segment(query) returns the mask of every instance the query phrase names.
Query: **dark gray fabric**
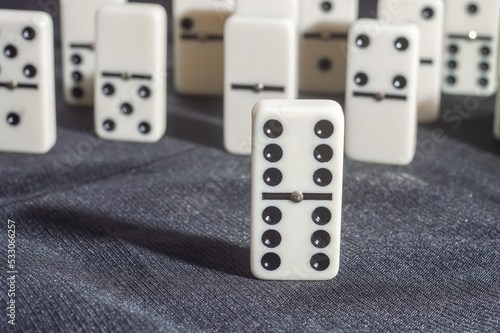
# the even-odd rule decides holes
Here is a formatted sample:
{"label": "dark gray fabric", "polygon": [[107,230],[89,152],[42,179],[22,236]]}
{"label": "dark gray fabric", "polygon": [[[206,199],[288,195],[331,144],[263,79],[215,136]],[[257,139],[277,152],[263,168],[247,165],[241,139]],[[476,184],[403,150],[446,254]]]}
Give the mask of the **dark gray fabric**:
{"label": "dark gray fabric", "polygon": [[[416,161],[408,167],[369,165],[346,160],[340,273],[334,280],[325,282],[270,282],[253,279],[249,269],[250,158],[229,155],[222,150],[222,99],[188,98],[175,95],[170,81],[168,108],[168,134],[160,143],[148,145],[102,141],[91,135],[92,110],[67,107],[58,97],[58,144],[50,153],[44,156],[0,154],[0,234],[2,287],[0,293],[3,310],[7,303],[6,264],[8,218],[17,222],[17,324],[14,329],[19,332],[118,332],[275,331],[279,332],[362,331],[498,331],[500,326],[500,146],[492,136],[492,97],[481,102],[474,98],[446,97],[443,106],[444,119],[433,125],[420,127]],[[46,1],[0,0],[1,7],[39,9]],[[12,330],[2,309],[0,331]],[[363,1],[365,17],[374,6],[374,2]],[[453,111],[454,104],[463,106],[464,112]]]}

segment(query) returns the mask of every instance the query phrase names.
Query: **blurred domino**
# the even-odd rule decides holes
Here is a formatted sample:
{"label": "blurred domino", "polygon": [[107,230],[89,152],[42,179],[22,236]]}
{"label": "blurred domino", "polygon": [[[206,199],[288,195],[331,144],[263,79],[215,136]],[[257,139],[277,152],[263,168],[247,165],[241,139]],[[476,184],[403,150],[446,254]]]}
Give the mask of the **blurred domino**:
{"label": "blurred domino", "polygon": [[270,280],[328,280],[336,276],[339,268],[340,236],[342,196],[344,130],[344,118],[342,110],[338,103],[325,100],[264,100],[255,105],[253,113],[252,187],[251,248],[251,269],[256,278]]}
{"label": "blurred domino", "polygon": [[56,141],[56,120],[54,63],[53,28],[52,18],[43,12],[8,10],[0,10],[0,83],[0,151],[26,153],[46,153],[53,147]]}
{"label": "blurred domino", "polygon": [[346,155],[352,159],[365,162],[399,165],[409,164],[413,159],[416,148],[417,122],[417,89],[419,60],[419,40],[420,36],[418,27],[412,23],[394,23],[390,24],[371,19],[362,19],[353,25],[349,33],[348,43],[349,51],[346,94]]}
{"label": "blurred domino", "polygon": [[262,17],[260,16],[273,17],[287,17],[297,22],[299,18],[299,0],[271,0],[273,1],[265,0],[236,0],[237,4],[237,14],[245,14],[243,15]]}
{"label": "blurred domino", "polygon": [[94,52],[95,34],[95,17],[98,9],[107,4],[123,4],[127,0],[71,0],[69,1],[60,1],[61,11],[61,26],[63,78],[64,99],[68,104],[76,106],[92,106],[94,102],[94,88],[95,56]]}
{"label": "blurred domino", "polygon": [[490,96],[496,92],[498,49],[498,41],[500,13],[500,0],[446,0],[445,31],[445,70],[443,88],[444,93],[457,95]]}
{"label": "blurred domino", "polygon": [[225,22],[235,8],[235,0],[174,0],[173,7],[174,19],[173,19],[175,63],[174,70],[175,85],[176,91],[183,94],[200,95],[223,95],[223,73],[224,65],[223,34]]}
{"label": "blurred domino", "polygon": [[163,7],[155,4],[129,4],[127,5],[108,5],[102,8],[97,14],[96,69],[95,106],[95,125],[97,134],[104,139],[141,142],[155,142],[161,139],[166,129],[166,106],[167,16]]}
{"label": "blurred domino", "polygon": [[300,90],[306,92],[328,94],[341,93],[345,92],[347,41],[347,34],[351,24],[358,18],[358,0],[301,0],[300,5],[299,31],[300,35]]}
{"label": "blurred domino", "polygon": [[442,76],[443,40],[445,8],[443,0],[399,0],[399,4],[396,11],[394,8],[394,0],[380,0],[378,7],[379,19],[384,20],[387,16],[392,22],[401,21],[410,21],[418,25],[421,33],[420,46],[420,64],[418,78],[419,82],[417,91],[418,107],[418,117],[420,122],[433,122],[437,120],[439,115],[441,96]]}
{"label": "blurred domino", "polygon": [[[254,104],[263,99],[296,99],[298,94],[298,57],[297,52],[298,48],[297,28],[292,9],[286,9],[286,6],[270,6],[266,15],[255,15],[256,8],[243,6],[227,21],[225,31],[225,78],[224,109],[224,144],[229,153],[251,155],[251,114]],[[272,5],[279,3],[293,5],[294,1],[278,1]],[[276,9],[281,8],[285,16],[281,16]]]}
{"label": "blurred domino", "polygon": [[499,141],[500,139],[500,93],[497,93],[496,109],[495,111],[494,132],[495,136]]}

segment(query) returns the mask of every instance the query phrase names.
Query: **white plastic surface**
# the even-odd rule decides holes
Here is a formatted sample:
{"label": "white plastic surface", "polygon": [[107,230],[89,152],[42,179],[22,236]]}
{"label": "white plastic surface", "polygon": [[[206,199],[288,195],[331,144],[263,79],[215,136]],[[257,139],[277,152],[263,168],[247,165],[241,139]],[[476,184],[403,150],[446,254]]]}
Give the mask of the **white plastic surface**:
{"label": "white plastic surface", "polygon": [[332,94],[345,93],[347,41],[347,34],[351,25],[358,17],[358,0],[300,0],[299,26],[300,42],[300,91],[325,94]]}
{"label": "white plastic surface", "polygon": [[[334,278],[339,270],[340,236],[342,200],[344,130],[344,116],[339,103],[326,100],[264,100],[255,105],[253,112],[252,186],[251,247],[251,268],[254,276],[260,279],[273,280],[326,280]],[[264,181],[266,169],[277,168],[282,174],[282,181],[274,187]],[[282,214],[281,220],[276,224],[264,222],[263,213],[269,207],[276,207]],[[331,220],[327,223],[318,224],[313,221],[313,212],[320,207],[326,208],[331,214]],[[326,168],[332,175],[331,183],[325,181],[323,186],[318,186],[314,180],[315,171]],[[320,230],[328,232],[331,241],[319,247],[312,244],[313,234]],[[333,125],[333,133],[329,137],[324,130],[324,139],[316,135],[316,126],[320,121],[325,121]],[[311,259],[318,254],[326,254],[330,263],[319,270],[312,268]],[[267,245],[263,242],[263,234],[269,230],[275,230],[281,235],[281,242]],[[265,158],[268,145],[278,145],[283,152],[280,160]],[[263,261],[268,253],[278,255],[280,259],[279,267],[264,268]],[[323,163],[316,159],[316,148],[322,145],[329,146],[333,152],[331,159],[323,155]],[[270,120],[272,128],[282,128],[282,134],[272,139],[265,134],[266,125]],[[290,194],[299,190],[304,196],[304,201],[296,202],[286,198]],[[279,194],[286,196],[279,200],[267,200],[266,193]],[[311,195],[326,195],[328,198],[317,198],[311,201]],[[280,155],[270,154],[275,157]]]}
{"label": "white plastic surface", "polygon": [[[95,126],[97,134],[104,139],[141,142],[156,142],[162,138],[166,129],[166,98],[167,94],[166,83],[167,45],[167,15],[163,7],[155,4],[130,4],[126,5],[106,5],[98,12],[97,21],[97,33],[96,54],[97,58],[95,96]],[[151,93],[148,98],[141,98],[138,93],[141,86],[149,89]],[[103,93],[103,87],[107,84],[114,86],[114,94],[108,96]],[[122,114],[121,109],[126,102],[133,107],[133,112],[129,114]],[[103,125],[108,121],[113,121],[114,129],[110,131],[105,130]],[[143,123],[149,124],[150,129],[149,133],[143,133],[139,129]],[[122,74],[123,77],[106,76],[106,73]]]}
{"label": "white plastic surface", "polygon": [[497,139],[500,140],[500,93],[497,93],[496,107],[494,121],[494,134]]}
{"label": "white plastic surface", "polygon": [[[297,39],[296,28],[291,19],[281,18],[258,18],[250,16],[239,16],[235,15],[229,19],[226,27],[225,54],[226,60],[224,106],[224,145],[229,152],[236,154],[251,155],[251,138],[252,108],[254,104],[263,99],[296,99],[298,94],[297,65]],[[265,88],[260,91],[255,91],[251,88],[260,84]],[[236,86],[248,86],[244,89],[235,89]]]}
{"label": "white plastic surface", "polygon": [[[47,13],[31,11],[0,10],[0,150],[5,152],[36,153],[40,154],[48,152],[54,145],[56,141],[56,124],[53,33],[53,24],[52,19]],[[15,57],[8,58],[5,54],[5,47],[10,46],[16,47],[17,53]],[[35,34],[32,40],[23,38],[23,32],[25,28],[32,28]],[[37,74],[30,78],[24,74],[27,65],[33,66]],[[8,124],[9,115],[14,115],[17,124]],[[11,84],[12,90],[4,84]],[[23,87],[25,84],[32,88]]]}
{"label": "white plastic surface", "polygon": [[175,88],[178,93],[193,95],[223,95],[224,49],[223,35],[225,22],[234,10],[236,5],[235,0],[173,0],[174,62],[174,72]]}
{"label": "white plastic surface", "polygon": [[[232,15],[226,24],[225,37],[225,80],[224,109],[224,143],[227,150],[233,154],[251,155],[251,114],[254,104],[263,99],[296,99],[298,94],[298,77],[297,72],[298,66],[296,26],[290,18],[269,18],[241,15]],[[253,86],[257,87],[261,83],[263,90],[252,90]],[[234,89],[238,86],[246,86],[246,89]]]}
{"label": "white plastic surface", "polygon": [[[446,0],[444,55],[443,92],[447,94],[479,96],[491,96],[496,92],[498,49],[498,41],[500,14],[500,0]],[[454,54],[450,53],[450,48],[453,44],[458,48],[458,52]],[[482,55],[481,50],[485,47],[489,49],[489,55]],[[480,70],[481,63],[487,64],[488,70]],[[468,9],[472,5],[477,7],[472,15]],[[453,69],[449,68],[450,61],[454,61],[457,66]],[[456,80],[454,84],[447,83],[451,76]],[[486,83],[483,87],[480,82]]]}
{"label": "white plastic surface", "polygon": [[[64,98],[67,104],[78,106],[92,106],[94,102],[95,55],[94,50],[90,47],[95,44],[95,19],[98,9],[107,4],[123,4],[127,0],[70,0],[70,1],[60,1],[61,11],[61,36]],[[80,56],[81,64],[76,64],[71,60],[74,55]],[[75,71],[81,74],[81,81],[76,81],[72,76]]]}
{"label": "white plastic surface", "polygon": [[236,14],[241,15],[245,15],[259,17],[287,17],[297,21],[300,15],[299,10],[299,0],[237,0]]}
{"label": "white plastic surface", "polygon": [[420,29],[420,56],[419,79],[417,96],[418,102],[418,117],[420,122],[424,123],[433,122],[438,119],[441,99],[442,75],[443,42],[445,9],[443,0],[399,0],[398,5],[394,6],[395,0],[380,0],[378,4],[378,15],[380,20],[387,20],[391,22],[405,21],[409,21],[417,24]]}
{"label": "white plastic surface", "polygon": [[[420,36],[418,27],[412,23],[398,23],[388,24],[372,19],[362,19],[353,25],[350,31],[348,40],[350,49],[348,61],[346,99],[345,111],[346,115],[346,155],[350,158],[359,161],[395,165],[406,165],[412,161],[416,150],[417,120],[417,90],[419,59],[419,40]],[[396,50],[396,41],[402,38],[407,39],[409,47],[403,51]],[[356,46],[356,40],[363,35],[369,37],[369,45],[364,48]],[[397,89],[394,85],[395,79],[401,76],[406,80],[406,87]],[[359,85],[354,82],[358,74],[365,74],[368,80],[365,85]]]}

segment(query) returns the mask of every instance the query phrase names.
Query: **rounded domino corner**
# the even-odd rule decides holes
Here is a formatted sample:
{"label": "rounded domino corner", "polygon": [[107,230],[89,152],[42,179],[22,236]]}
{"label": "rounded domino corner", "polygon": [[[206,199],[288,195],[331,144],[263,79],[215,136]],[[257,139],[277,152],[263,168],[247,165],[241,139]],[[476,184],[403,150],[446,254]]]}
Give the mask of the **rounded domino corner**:
{"label": "rounded domino corner", "polygon": [[23,153],[35,154],[40,155],[44,155],[48,153],[55,147],[57,140],[57,135],[55,132],[54,135],[51,135],[43,138],[40,142],[39,146],[30,151],[26,151]]}
{"label": "rounded domino corner", "polygon": [[48,25],[52,27],[53,25],[53,19],[51,15],[50,16],[47,12],[39,11],[35,11],[37,12],[33,12],[33,21],[37,23],[39,26],[43,26]]}

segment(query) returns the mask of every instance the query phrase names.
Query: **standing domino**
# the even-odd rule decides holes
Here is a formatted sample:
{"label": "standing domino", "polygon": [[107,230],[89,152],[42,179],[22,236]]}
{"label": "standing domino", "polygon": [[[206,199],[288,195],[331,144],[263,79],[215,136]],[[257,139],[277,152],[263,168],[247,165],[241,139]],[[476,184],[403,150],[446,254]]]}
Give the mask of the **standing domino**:
{"label": "standing domino", "polygon": [[44,154],[53,147],[56,141],[56,118],[53,37],[53,25],[52,18],[47,14],[43,12],[8,10],[0,10],[0,48],[2,52],[0,56],[0,151]]}
{"label": "standing domino", "polygon": [[[256,15],[257,10],[263,10],[263,7],[254,8],[249,1],[242,3],[242,7],[227,21],[225,32],[225,80],[224,109],[224,145],[230,153],[251,155],[251,130],[252,108],[255,103],[263,99],[296,99],[298,94],[298,81],[297,68],[298,64],[297,47],[297,30],[292,7],[293,1],[276,1],[264,8],[267,14]],[[280,10],[287,14],[280,14]]]}
{"label": "standing domino", "polygon": [[498,92],[497,95],[496,105],[494,125],[494,134],[497,139],[500,140],[500,92]]}
{"label": "standing domino", "polygon": [[174,55],[175,64],[174,68],[175,88],[179,93],[197,95],[223,95],[223,75],[224,63],[223,34],[225,22],[235,8],[235,0],[174,0],[173,4],[174,16]]}
{"label": "standing domino", "polygon": [[166,105],[167,17],[163,7],[155,4],[130,4],[128,5],[107,5],[98,12],[97,19],[97,41],[96,45],[97,59],[95,95],[95,126],[98,135],[104,139],[143,142],[155,142],[161,139],[166,129]]}
{"label": "standing domino", "polygon": [[347,75],[346,108],[346,155],[352,159],[366,162],[399,165],[409,164],[413,159],[416,148],[417,120],[417,90],[419,59],[419,28],[411,23],[396,23],[390,24],[370,19],[361,19],[350,30],[348,42],[350,47]]}
{"label": "standing domino", "polygon": [[446,0],[445,34],[445,70],[443,91],[448,94],[483,96],[492,96],[496,91],[498,48],[498,41],[500,13],[500,0]]}
{"label": "standing domino", "polygon": [[387,19],[393,22],[400,21],[411,21],[419,26],[421,35],[420,46],[420,64],[418,78],[419,82],[417,91],[418,109],[418,115],[419,121],[424,123],[436,121],[439,115],[441,97],[442,77],[443,38],[445,9],[443,0],[399,0],[399,5],[394,9],[394,0],[379,0],[378,11],[379,19],[385,20]]}
{"label": "standing domino", "polygon": [[255,277],[268,280],[328,280],[336,276],[339,268],[341,214],[342,206],[343,153],[344,141],[344,118],[342,110],[338,103],[325,100],[264,100],[255,105],[253,113],[252,184],[251,252],[251,268]]}
{"label": "standing domino", "polygon": [[324,93],[329,94],[345,92],[346,69],[347,34],[351,24],[358,18],[358,6],[359,0],[301,0],[299,25],[300,41],[300,90],[313,93]]}
{"label": "standing domino", "polygon": [[61,1],[61,26],[63,77],[63,87],[65,100],[68,104],[78,106],[92,106],[94,102],[94,86],[95,56],[94,52],[95,34],[95,17],[97,12],[103,5],[110,4],[123,4],[127,0],[73,0],[69,1]]}

